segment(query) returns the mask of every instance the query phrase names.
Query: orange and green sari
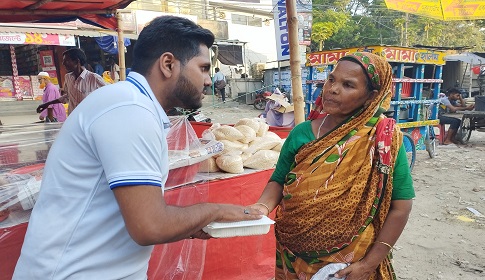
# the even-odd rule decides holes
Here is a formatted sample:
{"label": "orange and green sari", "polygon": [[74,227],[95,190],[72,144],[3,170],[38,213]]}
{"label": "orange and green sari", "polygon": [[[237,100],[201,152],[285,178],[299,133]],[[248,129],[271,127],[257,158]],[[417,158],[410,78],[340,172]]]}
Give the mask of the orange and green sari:
{"label": "orange and green sari", "polygon": [[[372,54],[358,53],[350,56],[365,68],[373,85],[379,92],[377,98],[367,107],[358,112],[332,131],[300,148],[291,169],[286,178],[283,190],[283,198],[277,210],[275,231],[277,243],[276,279],[309,279],[321,268],[330,263],[353,263],[363,258],[378,234],[386,218],[391,203],[393,167],[402,141],[402,134],[393,120],[383,117],[382,113],[389,108],[391,97],[391,68],[385,60]],[[389,256],[379,265],[371,279],[395,279]]]}

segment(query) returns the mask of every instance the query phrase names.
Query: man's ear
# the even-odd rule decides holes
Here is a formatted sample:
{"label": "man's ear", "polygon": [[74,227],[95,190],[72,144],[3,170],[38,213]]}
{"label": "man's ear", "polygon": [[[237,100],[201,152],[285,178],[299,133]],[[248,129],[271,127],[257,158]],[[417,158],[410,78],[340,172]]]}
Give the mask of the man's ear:
{"label": "man's ear", "polygon": [[159,61],[159,66],[160,70],[165,77],[168,78],[172,77],[174,74],[175,67],[178,62],[178,61],[172,53],[168,52],[161,54]]}

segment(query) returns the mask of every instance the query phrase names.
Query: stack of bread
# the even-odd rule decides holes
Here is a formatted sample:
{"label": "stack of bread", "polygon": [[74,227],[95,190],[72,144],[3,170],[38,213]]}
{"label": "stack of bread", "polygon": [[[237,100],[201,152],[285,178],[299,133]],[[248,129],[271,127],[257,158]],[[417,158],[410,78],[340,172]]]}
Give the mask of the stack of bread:
{"label": "stack of bread", "polygon": [[261,169],[269,169],[274,167],[278,159],[281,148],[284,142],[276,133],[269,131],[269,125],[256,118],[252,119],[248,118],[243,118],[237,122],[234,126],[215,124],[205,133],[212,133],[214,138],[224,144],[224,148],[223,152],[208,159],[200,165],[199,172],[217,172],[222,171],[230,173],[244,173],[244,168]]}

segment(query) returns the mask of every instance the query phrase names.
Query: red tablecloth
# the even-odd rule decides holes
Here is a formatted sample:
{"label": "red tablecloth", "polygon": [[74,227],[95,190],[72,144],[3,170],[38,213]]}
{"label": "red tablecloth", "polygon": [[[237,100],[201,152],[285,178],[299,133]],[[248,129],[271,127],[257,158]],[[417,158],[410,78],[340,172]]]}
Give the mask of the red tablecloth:
{"label": "red tablecloth", "polygon": [[[206,240],[186,240],[174,243],[155,246],[150,262],[148,274],[150,279],[205,279],[209,280],[220,279],[229,279],[234,280],[241,279],[262,280],[271,279],[274,274],[275,241],[272,227],[268,235]],[[216,202],[240,204],[245,205],[254,203],[258,198],[273,170],[266,170],[221,180],[214,180],[204,183],[190,185],[166,191],[165,196],[168,203],[174,205],[185,205],[200,202]],[[7,280],[11,279],[15,265],[19,256],[27,225],[26,223],[9,228],[1,229],[0,236],[0,280]]]}

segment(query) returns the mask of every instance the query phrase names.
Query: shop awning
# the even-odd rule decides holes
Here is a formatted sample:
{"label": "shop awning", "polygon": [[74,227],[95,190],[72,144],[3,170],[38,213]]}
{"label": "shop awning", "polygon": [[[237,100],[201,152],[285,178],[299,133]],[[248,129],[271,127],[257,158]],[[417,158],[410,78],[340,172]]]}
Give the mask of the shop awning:
{"label": "shop awning", "polygon": [[10,0],[2,0],[0,3],[0,22],[64,22],[79,19],[84,22],[105,28],[113,30],[117,29],[117,21],[114,15],[117,9],[123,9],[135,0],[109,0],[97,1],[75,0],[62,1],[44,0],[32,0],[28,1]]}
{"label": "shop awning", "polygon": [[[0,34],[40,34],[44,37],[51,35],[73,36],[94,37],[113,36],[117,36],[118,34],[116,31],[107,29],[97,28],[93,26],[93,28],[81,28],[65,26],[61,27],[41,25],[36,24],[36,25],[25,23],[27,24],[17,24],[14,26],[10,26],[10,24],[0,24]],[[134,34],[124,33],[125,38],[133,39],[137,39],[138,35]],[[11,42],[6,44],[16,44]]]}

